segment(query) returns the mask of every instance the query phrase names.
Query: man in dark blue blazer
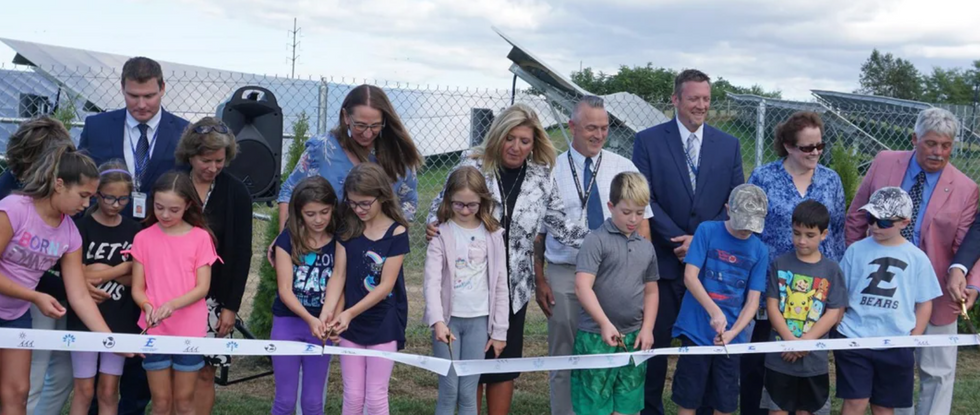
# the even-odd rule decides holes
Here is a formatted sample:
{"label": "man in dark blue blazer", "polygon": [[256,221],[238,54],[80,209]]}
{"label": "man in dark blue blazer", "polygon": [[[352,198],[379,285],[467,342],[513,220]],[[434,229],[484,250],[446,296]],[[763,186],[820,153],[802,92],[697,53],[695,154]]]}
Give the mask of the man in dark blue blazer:
{"label": "man in dark blue blazer", "polygon": [[[162,175],[175,167],[175,151],[177,143],[189,122],[162,109],[161,102],[165,92],[165,84],[161,67],[157,62],[145,57],[135,57],[128,60],[123,66],[121,82],[126,108],[86,117],[78,148],[87,152],[97,164],[113,159],[124,159],[137,187],[133,191],[143,193],[148,197],[154,182]],[[151,398],[145,372],[142,367],[142,359],[136,357],[127,359],[120,385],[119,415],[144,414]],[[132,217],[134,201],[130,201],[122,213]],[[98,405],[92,404],[96,412]]]}
{"label": "man in dark blue blazer", "polygon": [[[675,119],[637,133],[634,144],[633,163],[646,177],[651,187],[651,205],[654,215],[650,220],[651,235],[657,256],[660,274],[659,287],[659,307],[654,330],[654,348],[670,347],[671,333],[686,290],[683,277],[683,262],[695,230],[702,221],[725,220],[725,207],[731,190],[744,182],[740,145],[735,137],[705,124],[711,97],[710,78],[701,71],[690,69],[682,72],[675,78],[672,102],[676,110]],[[642,414],[664,414],[662,398],[667,368],[667,358],[662,356],[649,360],[645,388],[645,407]]]}
{"label": "man in dark blue blazer", "polygon": [[[176,166],[174,155],[177,143],[189,122],[162,109],[161,102],[166,90],[162,70],[158,63],[146,57],[135,57],[125,63],[121,79],[126,108],[86,117],[78,148],[84,150],[99,164],[112,159],[124,159],[138,187],[134,190],[148,195],[156,179]],[[124,209],[123,215],[133,216],[133,202]]]}

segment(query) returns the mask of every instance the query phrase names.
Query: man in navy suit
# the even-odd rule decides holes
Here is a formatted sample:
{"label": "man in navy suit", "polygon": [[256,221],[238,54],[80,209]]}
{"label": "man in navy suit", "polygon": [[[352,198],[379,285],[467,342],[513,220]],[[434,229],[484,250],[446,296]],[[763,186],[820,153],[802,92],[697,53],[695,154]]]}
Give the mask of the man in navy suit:
{"label": "man in navy suit", "polygon": [[[683,277],[683,262],[695,230],[702,221],[725,220],[725,205],[732,189],[744,182],[740,145],[735,137],[705,124],[710,105],[711,95],[710,77],[700,71],[688,68],[675,77],[674,92],[671,98],[676,111],[675,119],[637,133],[634,144],[633,161],[639,171],[645,175],[651,187],[651,207],[655,216],[649,219],[652,239],[658,259],[660,275],[659,288],[659,307],[654,330],[654,348],[670,347],[671,333],[686,290]],[[645,388],[645,407],[642,414],[664,414],[662,398],[667,368],[667,359],[663,355],[649,360]]]}
{"label": "man in navy suit", "polygon": [[[165,84],[161,67],[156,61],[143,57],[135,57],[128,60],[123,66],[121,82],[126,108],[86,117],[78,148],[87,152],[97,164],[113,159],[124,159],[136,185],[134,193],[142,193],[148,197],[154,182],[162,175],[175,167],[175,149],[181,135],[189,123],[184,119],[161,109],[161,102],[165,92]],[[119,415],[144,414],[151,398],[145,372],[140,357],[127,358],[120,384]],[[133,203],[132,199],[122,214],[133,217]]]}
{"label": "man in navy suit", "polygon": [[[148,195],[154,183],[161,175],[175,167],[174,149],[189,121],[161,109],[161,102],[165,92],[165,84],[161,67],[156,61],[143,57],[133,57],[124,64],[121,80],[126,108],[86,117],[78,148],[84,150],[99,164],[112,159],[121,159],[125,161],[136,185],[135,191]],[[122,213],[133,217],[133,200]],[[144,215],[134,215],[139,219]]]}

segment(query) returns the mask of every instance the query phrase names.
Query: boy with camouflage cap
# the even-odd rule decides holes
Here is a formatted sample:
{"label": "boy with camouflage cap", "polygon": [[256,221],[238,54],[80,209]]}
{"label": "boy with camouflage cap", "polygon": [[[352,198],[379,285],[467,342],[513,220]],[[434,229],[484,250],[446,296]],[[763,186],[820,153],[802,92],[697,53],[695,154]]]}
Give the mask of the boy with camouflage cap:
{"label": "boy with camouflage cap", "polygon": [[[749,332],[742,332],[754,318],[759,306],[761,294],[766,288],[766,275],[769,264],[768,248],[755,233],[762,233],[768,207],[767,198],[763,190],[755,185],[743,184],[733,189],[727,205],[729,220],[704,222],[697,228],[685,260],[686,265],[684,279],[687,290],[672,335],[681,340],[683,346],[708,346],[747,342]],[[688,355],[679,356],[673,382],[672,400],[677,404],[681,415],[694,414],[696,409],[703,406],[711,406],[718,413],[732,413],[737,409],[739,390],[739,355]]]}

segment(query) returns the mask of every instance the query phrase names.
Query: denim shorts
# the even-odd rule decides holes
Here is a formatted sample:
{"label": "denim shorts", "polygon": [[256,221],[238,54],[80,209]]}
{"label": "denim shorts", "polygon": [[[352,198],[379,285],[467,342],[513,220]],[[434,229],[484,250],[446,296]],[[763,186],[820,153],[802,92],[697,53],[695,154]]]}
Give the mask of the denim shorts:
{"label": "denim shorts", "polygon": [[174,371],[187,372],[195,372],[200,370],[204,365],[204,360],[203,355],[164,354],[147,354],[143,360],[142,365],[145,371],[154,371],[167,369],[173,367]]}
{"label": "denim shorts", "polygon": [[32,318],[29,310],[19,317],[15,318],[11,320],[0,319],[0,328],[27,329],[32,329]]}

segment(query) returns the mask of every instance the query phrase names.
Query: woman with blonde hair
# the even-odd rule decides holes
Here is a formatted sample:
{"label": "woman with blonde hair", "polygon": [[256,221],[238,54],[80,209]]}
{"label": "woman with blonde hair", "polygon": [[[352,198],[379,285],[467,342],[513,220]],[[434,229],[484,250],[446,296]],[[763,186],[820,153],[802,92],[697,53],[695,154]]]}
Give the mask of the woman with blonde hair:
{"label": "woman with blonde hair", "polygon": [[[573,221],[566,222],[561,200],[550,172],[555,165],[556,151],[534,110],[525,104],[516,104],[502,111],[494,120],[483,144],[465,155],[457,167],[470,166],[477,168],[483,175],[493,197],[492,213],[504,230],[503,238],[506,250],[509,294],[509,324],[505,347],[499,355],[490,350],[486,359],[502,358],[518,358],[522,356],[524,322],[529,301],[534,295],[534,267],[532,254],[534,241],[542,225],[561,242],[576,247],[589,231],[584,225]],[[486,384],[487,404],[490,415],[509,413],[517,373],[482,374],[480,384]],[[437,213],[444,197],[441,193],[432,202],[428,217],[427,240],[439,233]],[[478,404],[483,391],[482,386],[477,392]]]}

